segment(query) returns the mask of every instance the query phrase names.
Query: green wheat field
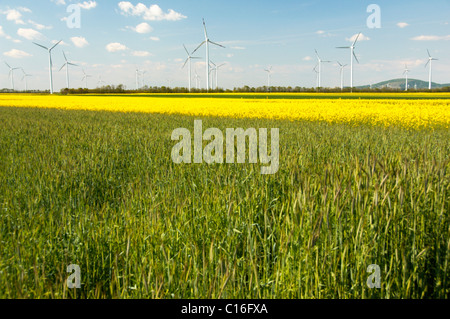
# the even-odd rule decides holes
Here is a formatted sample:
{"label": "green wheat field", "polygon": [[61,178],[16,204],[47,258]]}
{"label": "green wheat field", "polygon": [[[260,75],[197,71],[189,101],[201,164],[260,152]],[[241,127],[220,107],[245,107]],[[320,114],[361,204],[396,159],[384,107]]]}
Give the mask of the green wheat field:
{"label": "green wheat field", "polygon": [[[443,128],[416,130],[296,121],[202,118],[204,127],[229,128],[280,128],[280,171],[275,175],[260,175],[260,164],[212,165],[205,164],[177,165],[172,162],[171,151],[175,144],[170,137],[174,128],[185,127],[193,131],[194,117],[183,116],[1,107],[0,113],[0,298],[100,298],[229,299],[264,298],[271,299],[322,298],[450,298],[450,130]],[[75,263],[81,268],[81,289],[69,289],[67,267]],[[377,264],[381,271],[381,288],[369,289],[367,266]]]}

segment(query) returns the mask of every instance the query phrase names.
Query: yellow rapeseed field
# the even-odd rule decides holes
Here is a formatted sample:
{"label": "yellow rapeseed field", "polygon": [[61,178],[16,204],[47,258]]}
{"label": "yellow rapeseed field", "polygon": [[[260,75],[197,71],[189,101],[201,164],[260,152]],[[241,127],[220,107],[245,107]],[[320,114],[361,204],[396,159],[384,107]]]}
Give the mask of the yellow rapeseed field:
{"label": "yellow rapeseed field", "polygon": [[244,99],[239,96],[223,98],[197,97],[187,98],[174,96],[174,98],[139,95],[93,96],[78,96],[18,95],[4,94],[0,96],[0,106],[17,107],[50,108],[77,110],[156,113],[241,118],[257,118],[299,120],[324,121],[331,123],[350,123],[355,124],[366,123],[372,125],[390,126],[394,125],[412,128],[442,127],[450,128],[450,94],[440,94],[434,95],[435,99],[414,99],[415,96],[423,98],[423,95],[417,95],[411,94],[411,99],[395,99],[396,95],[380,96],[384,99],[286,99]]}

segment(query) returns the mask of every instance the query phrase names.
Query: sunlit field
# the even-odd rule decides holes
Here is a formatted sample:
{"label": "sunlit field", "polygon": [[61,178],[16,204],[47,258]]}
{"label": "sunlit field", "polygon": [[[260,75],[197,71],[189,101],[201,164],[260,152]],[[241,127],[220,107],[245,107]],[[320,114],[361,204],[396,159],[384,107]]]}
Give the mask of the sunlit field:
{"label": "sunlit field", "polygon": [[357,99],[352,98],[352,94],[343,94],[341,99],[339,95],[333,94],[334,98],[324,99],[314,95],[306,94],[281,94],[269,95],[241,94],[237,95],[223,94],[218,99],[211,95],[204,97],[200,94],[188,98],[181,94],[176,98],[167,98],[167,96],[149,95],[86,96],[8,95],[0,95],[0,106],[52,108],[75,110],[111,111],[118,112],[136,112],[160,114],[177,114],[193,116],[207,116],[237,118],[248,118],[320,121],[336,123],[365,124],[383,126],[400,126],[409,128],[450,127],[450,94],[445,93],[432,95],[430,99],[424,99],[425,94],[380,94],[377,99],[372,99],[373,95],[367,94],[359,94]]}
{"label": "sunlit field", "polygon": [[[183,96],[61,96],[0,94],[0,298],[7,298],[297,298],[450,298],[450,95],[405,94],[369,95],[330,95],[326,98],[312,95],[277,95]],[[276,175],[260,175],[260,164],[173,164],[171,157],[172,146],[171,133],[175,128],[187,128],[193,133],[194,119],[203,119],[203,128],[280,128],[280,169]],[[78,264],[81,270],[81,289],[69,289],[66,284],[69,264]],[[369,289],[367,266],[377,264],[381,271],[381,288]]]}

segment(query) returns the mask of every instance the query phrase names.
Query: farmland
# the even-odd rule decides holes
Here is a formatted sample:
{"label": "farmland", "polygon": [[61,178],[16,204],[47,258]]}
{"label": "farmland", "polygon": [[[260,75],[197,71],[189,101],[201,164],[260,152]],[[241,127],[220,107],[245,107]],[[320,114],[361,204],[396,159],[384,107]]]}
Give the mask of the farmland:
{"label": "farmland", "polygon": [[[289,96],[263,95],[219,96],[54,96],[18,95],[0,95],[0,298],[448,298],[450,294],[450,116],[449,95],[358,96]],[[227,128],[280,128],[280,168],[276,175],[260,175],[258,164],[223,164],[173,164],[170,154],[174,143],[170,138],[173,130],[182,127],[193,129],[194,120],[202,118],[204,127]],[[66,267],[71,264],[81,265],[82,289],[68,289]],[[381,289],[369,289],[367,267],[372,264],[380,265]]]}

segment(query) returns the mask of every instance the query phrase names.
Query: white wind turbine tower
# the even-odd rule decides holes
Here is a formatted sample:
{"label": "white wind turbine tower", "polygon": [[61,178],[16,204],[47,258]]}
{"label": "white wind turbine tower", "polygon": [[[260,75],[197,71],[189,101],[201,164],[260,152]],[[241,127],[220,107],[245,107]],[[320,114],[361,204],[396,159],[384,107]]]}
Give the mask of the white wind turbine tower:
{"label": "white wind turbine tower", "polygon": [[92,76],[85,73],[84,69],[82,69],[84,75],[82,79],[82,81],[85,81],[85,87],[87,90],[88,86],[88,78],[92,77]]}
{"label": "white wind turbine tower", "polygon": [[199,88],[199,83],[200,77],[197,72],[198,71],[195,71],[195,75],[196,85],[197,91]]}
{"label": "white wind turbine tower", "polygon": [[209,44],[213,44],[220,47],[225,48],[225,47],[210,40],[207,33],[206,25],[204,19],[203,20],[204,31],[205,37],[205,41],[204,41],[191,53],[193,54],[204,44],[206,44],[206,65],[207,91],[209,91],[210,75],[210,67],[209,60],[210,62],[209,53]]}
{"label": "white wind turbine tower", "polygon": [[320,89],[321,85],[321,64],[324,63],[331,63],[331,61],[323,61],[320,57],[316,49],[315,51],[318,61],[318,68],[319,66],[318,73],[318,86]]}
{"label": "white wind turbine tower", "polygon": [[141,72],[142,80],[141,78],[142,82],[142,86],[140,87],[144,88],[145,84],[145,75],[147,72],[148,71],[143,71]]}
{"label": "white wind turbine tower", "polygon": [[316,74],[316,87],[319,88],[319,73],[317,69],[317,65],[318,66],[317,64],[313,69],[313,70]]}
{"label": "white wind turbine tower", "polygon": [[21,68],[15,67],[16,68],[11,67],[8,63],[4,62],[9,69],[9,76],[11,83],[11,87],[13,91],[15,90],[14,83],[14,71],[19,69]]}
{"label": "white wind turbine tower", "polygon": [[428,61],[425,66],[425,69],[429,64],[429,90],[433,89],[432,88],[432,61],[437,61],[439,60],[433,57],[432,57],[428,49],[427,48],[428,56],[429,56]]}
{"label": "white wind turbine tower", "polygon": [[361,34],[362,33],[359,33],[356,38],[352,45],[349,47],[337,47],[340,49],[350,49],[351,61],[350,65],[351,67],[351,79],[350,84],[351,90],[353,93],[353,59],[355,59],[359,64],[359,61],[354,51],[355,50],[355,46]]}
{"label": "white wind turbine tower", "polygon": [[136,83],[136,90],[139,90],[139,72],[140,72],[138,68],[137,67],[135,71]]}
{"label": "white wind turbine tower", "polygon": [[347,65],[346,63],[345,65],[341,64],[338,60],[337,63],[339,64],[340,68],[341,85],[341,91],[343,91],[344,85],[344,69]]}
{"label": "white wind turbine tower", "polygon": [[26,73],[22,67],[21,69],[23,73],[23,76],[22,81],[25,80],[25,90],[27,93],[28,89],[27,78],[33,76],[31,75]]}
{"label": "white wind turbine tower", "polygon": [[66,68],[66,84],[68,90],[70,88],[69,75],[69,65],[74,66],[79,66],[68,61],[66,56],[63,50],[63,54],[65,61],[64,65],[61,67],[59,71],[61,71],[65,66]]}
{"label": "white wind turbine tower", "polygon": [[183,46],[188,56],[182,68],[183,69],[188,63],[188,72],[189,82],[188,80],[189,86],[189,93],[191,90],[191,81],[192,77],[191,70],[191,60],[194,59],[201,59],[198,57],[194,57],[190,54],[186,48],[186,47],[183,43]]}
{"label": "white wind turbine tower", "polygon": [[268,73],[268,89],[270,92],[271,82],[272,66],[268,67],[270,68],[263,70]]}
{"label": "white wind turbine tower", "polygon": [[408,74],[410,71],[408,68],[406,64],[405,65],[405,69],[403,75],[405,75],[406,80],[405,87],[405,91],[408,91]]}
{"label": "white wind turbine tower", "polygon": [[51,51],[63,40],[60,40],[50,48],[48,48],[44,46],[34,42],[33,43],[38,46],[48,51],[49,59],[49,71],[50,89],[50,94],[53,94],[53,85],[52,66],[52,62]]}

